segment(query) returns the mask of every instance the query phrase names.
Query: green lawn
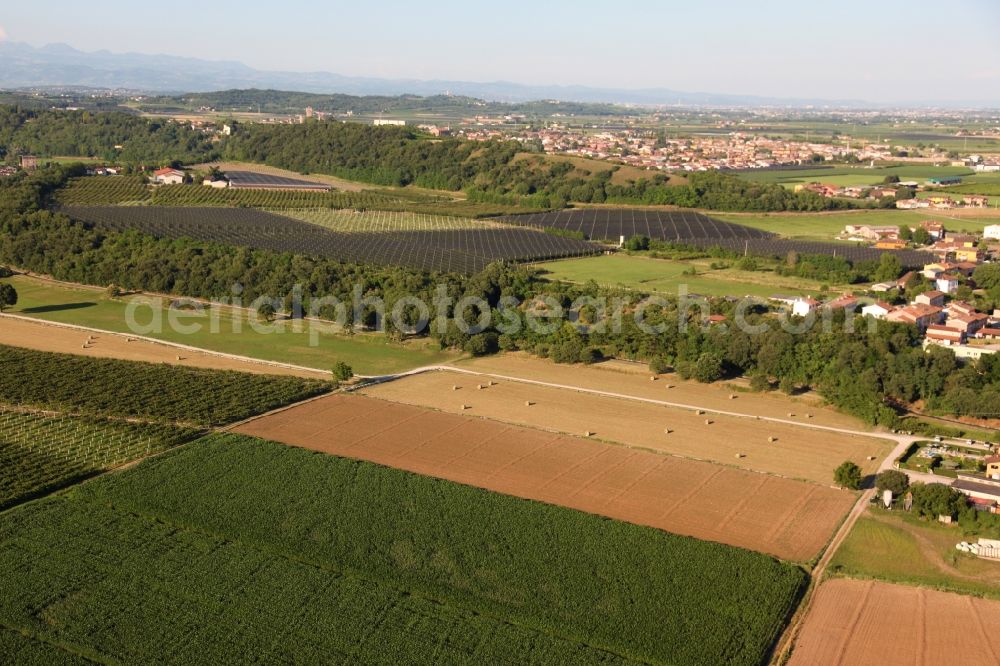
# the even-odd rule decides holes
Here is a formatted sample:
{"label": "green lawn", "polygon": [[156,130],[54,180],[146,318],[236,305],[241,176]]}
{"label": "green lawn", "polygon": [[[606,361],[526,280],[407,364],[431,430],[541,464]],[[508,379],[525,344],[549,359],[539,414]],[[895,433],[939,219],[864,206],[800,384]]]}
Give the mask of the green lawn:
{"label": "green lawn", "polygon": [[[620,254],[552,261],[536,265],[547,272],[546,278],[577,283],[583,283],[591,279],[602,285],[621,286],[631,289],[677,295],[679,285],[687,285],[688,293],[715,296],[750,296],[768,297],[777,293],[794,295],[818,293],[820,285],[812,281],[777,276],[769,272],[749,272],[732,269],[710,270],[706,262],[686,262]],[[698,275],[684,275],[683,271],[695,266]]]}
{"label": "green lawn", "polygon": [[901,511],[888,512],[881,509],[870,509],[874,513],[861,517],[830,563],[830,573],[860,578],[871,578],[905,584],[920,585],[939,589],[1000,599],[1000,564],[980,559],[958,552],[954,546],[961,541],[975,541],[976,537],[964,536],[960,527],[923,521]]}
{"label": "green lawn", "polygon": [[983,216],[959,217],[948,211],[859,210],[828,213],[765,213],[743,214],[706,212],[713,218],[762,229],[789,238],[820,240],[830,240],[843,231],[846,224],[900,225],[907,224],[915,226],[924,220],[932,219],[942,222],[949,231],[981,231],[985,225],[1000,223],[1000,218]]}
{"label": "green lawn", "polygon": [[[240,318],[240,328],[236,330],[234,317],[225,310],[220,318],[218,332],[210,332],[207,319],[176,313],[182,324],[201,323],[203,331],[187,334],[167,326],[167,310],[163,307],[155,308],[164,323],[161,332],[131,331],[127,325],[126,310],[130,300],[148,298],[144,296],[115,299],[108,298],[101,290],[65,286],[25,276],[16,276],[11,279],[19,295],[18,305],[8,312],[59,322],[75,324],[124,333],[138,333],[163,340],[222,352],[322,369],[330,368],[339,360],[345,361],[359,374],[371,375],[397,372],[425,365],[447,362],[456,358],[456,353],[440,351],[427,342],[418,341],[401,344],[388,341],[380,335],[362,334],[350,336],[321,332],[317,334],[318,346],[310,346],[310,334],[305,330],[295,333],[288,322],[285,332],[263,334],[252,330],[245,318]],[[154,308],[144,306],[137,309],[136,320],[144,324],[153,320]]]}
{"label": "green lawn", "polygon": [[757,182],[789,184],[820,182],[844,186],[859,185],[870,185],[880,183],[888,176],[896,176],[903,180],[915,180],[921,183],[931,177],[954,176],[972,176],[975,172],[965,167],[958,167],[915,164],[872,168],[865,166],[833,166],[828,168],[775,170],[753,170],[739,173],[740,177]]}

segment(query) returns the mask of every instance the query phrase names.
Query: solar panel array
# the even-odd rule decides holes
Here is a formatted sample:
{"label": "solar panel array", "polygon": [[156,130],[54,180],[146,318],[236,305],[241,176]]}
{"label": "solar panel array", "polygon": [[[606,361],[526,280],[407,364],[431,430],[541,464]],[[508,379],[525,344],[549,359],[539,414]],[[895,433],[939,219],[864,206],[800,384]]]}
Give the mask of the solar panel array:
{"label": "solar panel array", "polygon": [[885,253],[896,255],[905,268],[920,267],[927,263],[928,254],[913,250],[883,250],[864,245],[829,242],[782,239],[773,233],[742,225],[718,220],[697,212],[655,210],[632,208],[591,208],[512,216],[499,219],[507,223],[542,228],[552,228],[583,232],[588,239],[618,242],[621,237],[645,236],[652,239],[679,243],[702,248],[719,247],[736,252],[765,257],[785,257],[790,252],[839,256],[853,262],[875,260]]}
{"label": "solar panel array", "polygon": [[256,172],[238,171],[225,171],[225,175],[233,188],[254,188],[265,189],[270,188],[316,190],[326,191],[332,189],[330,185],[313,181],[303,180],[268,174]]}
{"label": "solar panel array", "polygon": [[194,239],[269,250],[325,257],[351,263],[401,266],[423,270],[472,274],[497,260],[528,261],[597,254],[602,250],[595,244],[556,236],[530,229],[489,227],[438,231],[407,231],[383,233],[341,233],[279,215],[251,208],[72,206],[60,209],[72,218],[93,224],[99,228],[120,231],[135,229],[157,237]]}
{"label": "solar panel array", "polygon": [[771,238],[774,234],[751,227],[720,221],[700,213],[626,208],[602,208],[598,209],[579,209],[506,217],[501,220],[513,224],[544,228],[552,228],[583,232],[588,239],[618,241],[622,235],[627,239],[636,236],[646,236],[652,239],[668,241],[684,241],[697,238]]}

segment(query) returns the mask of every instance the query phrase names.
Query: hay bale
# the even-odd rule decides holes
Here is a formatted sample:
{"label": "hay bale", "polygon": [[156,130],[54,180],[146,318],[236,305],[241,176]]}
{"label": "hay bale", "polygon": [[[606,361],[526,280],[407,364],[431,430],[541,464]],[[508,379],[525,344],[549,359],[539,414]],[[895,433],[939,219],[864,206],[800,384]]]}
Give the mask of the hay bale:
{"label": "hay bale", "polygon": [[461,410],[465,410],[470,409],[470,406],[465,404],[462,404],[461,406]]}
{"label": "hay bale", "polygon": [[808,413],[804,415],[807,417],[805,418],[809,419],[813,418],[813,415],[810,413]]}
{"label": "hay bale", "polygon": [[696,412],[697,415],[704,415],[705,413],[705,411],[701,409],[697,409]]}
{"label": "hay bale", "polygon": [[650,381],[656,381],[657,379],[658,378],[654,375],[653,375],[651,376],[650,377]]}
{"label": "hay bale", "polygon": [[713,421],[709,419],[706,419],[705,422],[706,425],[710,425],[713,424]]}
{"label": "hay bale", "polygon": [[869,461],[873,461],[876,459],[875,456],[868,456],[867,459]]}
{"label": "hay bale", "polygon": [[457,385],[453,385],[452,388],[453,391],[456,391],[460,389],[461,388]]}
{"label": "hay bale", "polygon": [[669,428],[665,428],[664,431],[665,434],[670,434],[674,431],[673,430]]}
{"label": "hay bale", "polygon": [[667,384],[666,387],[667,389],[671,389],[675,387],[674,386],[673,384]]}
{"label": "hay bale", "polygon": [[182,356],[178,355],[177,354],[176,359],[177,361],[181,361],[184,360]]}
{"label": "hay bale", "polygon": [[525,401],[525,406],[533,406],[535,403],[531,401]]}
{"label": "hay bale", "polygon": [[593,436],[594,432],[588,430],[584,432],[584,436],[586,437],[590,437]]}
{"label": "hay bale", "polygon": [[768,438],[768,442],[770,443],[774,443],[778,439],[774,436],[769,436]]}
{"label": "hay bale", "polygon": [[795,416],[795,414],[791,412],[789,412],[788,415],[789,418],[791,418]]}
{"label": "hay bale", "polygon": [[484,389],[484,386],[482,384],[478,384],[477,387],[478,390],[480,390]]}
{"label": "hay bale", "polygon": [[745,457],[745,454],[743,453],[739,453],[735,454],[735,456],[736,458],[741,459]]}

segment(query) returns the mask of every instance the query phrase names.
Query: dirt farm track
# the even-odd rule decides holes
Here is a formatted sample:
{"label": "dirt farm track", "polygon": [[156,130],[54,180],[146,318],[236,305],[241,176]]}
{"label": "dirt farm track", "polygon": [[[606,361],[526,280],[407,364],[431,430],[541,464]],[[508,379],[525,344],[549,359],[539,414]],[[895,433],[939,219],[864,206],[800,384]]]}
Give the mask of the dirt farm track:
{"label": "dirt farm track", "polygon": [[333,394],[242,424],[235,431],[313,450],[360,459],[525,498],[556,504],[687,535],[769,553],[786,560],[807,561],[816,556],[857,498],[854,494],[810,483],[574,437],[355,395]]}
{"label": "dirt farm track", "polygon": [[831,579],[821,585],[791,657],[789,666],[844,665],[914,666],[942,664],[981,665],[1000,663],[1000,602],[925,589],[870,581]]}

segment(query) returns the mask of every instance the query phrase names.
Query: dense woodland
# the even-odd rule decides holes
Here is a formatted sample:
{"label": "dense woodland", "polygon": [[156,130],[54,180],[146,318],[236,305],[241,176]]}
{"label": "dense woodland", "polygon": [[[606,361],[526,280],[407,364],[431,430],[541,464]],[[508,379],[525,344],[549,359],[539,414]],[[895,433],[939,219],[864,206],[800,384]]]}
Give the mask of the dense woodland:
{"label": "dense woodland", "polygon": [[[463,333],[452,323],[441,331],[433,325],[427,334],[446,347],[461,348],[478,355],[517,348],[561,362],[590,362],[608,355],[647,361],[655,368],[675,367],[681,374],[707,382],[738,375],[750,375],[755,388],[793,391],[813,385],[832,403],[872,423],[895,425],[899,416],[892,405],[922,401],[931,409],[944,413],[994,417],[1000,404],[1000,357],[986,355],[981,361],[961,366],[950,351],[936,347],[925,353],[919,346],[916,328],[882,322],[872,331],[860,323],[852,333],[842,325],[816,326],[801,334],[786,333],[764,307],[747,315],[748,323],[765,325],[766,332],[750,335],[732,326],[700,327],[700,309],[693,306],[684,316],[693,323],[683,331],[677,302],[646,309],[646,322],[663,325],[662,333],[643,332],[631,315],[644,297],[635,293],[604,290],[593,283],[579,286],[545,283],[524,267],[495,264],[473,278],[345,264],[319,258],[275,253],[195,241],[156,239],[133,231],[122,233],[101,232],[44,208],[47,198],[72,175],[72,168],[56,168],[0,180],[0,263],[67,280],[209,298],[227,297],[234,282],[244,285],[244,303],[260,295],[288,295],[295,284],[303,285],[304,298],[333,295],[350,302],[352,286],[361,283],[366,294],[380,296],[390,304],[403,295],[417,296],[432,304],[435,286],[443,283],[452,299],[477,295],[498,310],[502,296],[533,304],[545,295],[565,307],[581,295],[619,297],[626,303],[621,330],[583,333],[568,322],[540,334],[523,325],[518,333],[499,334],[495,325],[502,321],[526,322],[528,306],[494,312],[493,325],[476,334]],[[735,304],[720,299],[711,303],[712,312],[729,314]],[[385,333],[396,338],[404,335],[386,320]],[[367,312],[363,325],[374,325],[374,312]],[[472,322],[478,313],[472,310],[464,314]]]}
{"label": "dense woodland", "polygon": [[216,138],[169,120],[152,120],[124,113],[109,113],[27,110],[14,107],[0,107],[0,159],[12,160],[20,154],[34,153],[44,156],[95,157],[132,166],[157,166],[171,162],[195,163],[218,158],[257,162],[305,173],[324,173],[373,184],[396,186],[415,185],[428,188],[465,192],[472,202],[559,209],[573,203],[661,204],[735,211],[825,210],[848,204],[807,192],[792,193],[780,185],[753,183],[728,174],[713,172],[691,174],[686,184],[672,185],[663,173],[623,184],[611,183],[615,167],[594,173],[579,173],[570,163],[516,158],[525,156],[524,147],[515,142],[471,142],[459,139],[432,140],[404,127],[376,127],[363,124],[313,121],[292,125],[241,125],[232,137]]}
{"label": "dense woodland", "polygon": [[543,100],[519,103],[490,102],[471,97],[458,95],[376,95],[324,94],[263,89],[232,89],[223,91],[189,93],[182,95],[154,97],[143,100],[140,108],[154,111],[168,109],[196,110],[206,106],[220,112],[235,111],[255,111],[278,114],[299,114],[307,107],[327,113],[341,113],[352,112],[358,114],[398,112],[419,113],[506,114],[541,115],[548,116],[554,113],[595,116],[628,116],[629,110],[625,107],[608,104],[547,101]]}

